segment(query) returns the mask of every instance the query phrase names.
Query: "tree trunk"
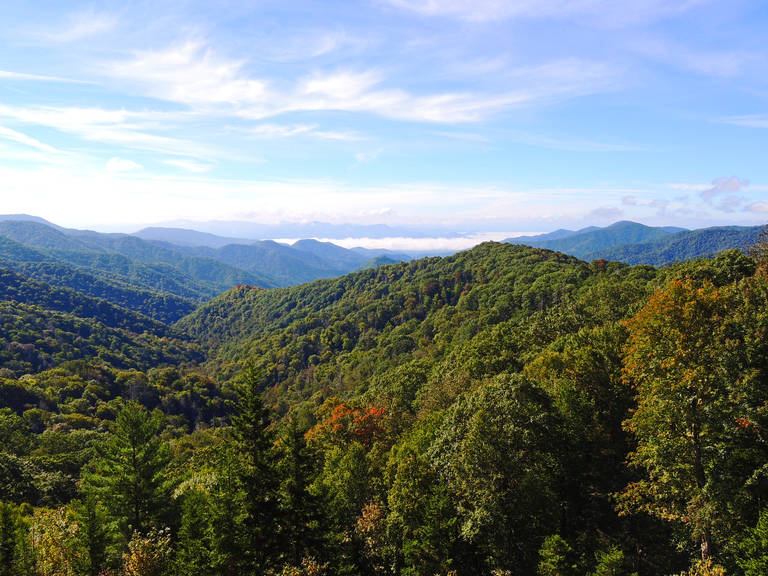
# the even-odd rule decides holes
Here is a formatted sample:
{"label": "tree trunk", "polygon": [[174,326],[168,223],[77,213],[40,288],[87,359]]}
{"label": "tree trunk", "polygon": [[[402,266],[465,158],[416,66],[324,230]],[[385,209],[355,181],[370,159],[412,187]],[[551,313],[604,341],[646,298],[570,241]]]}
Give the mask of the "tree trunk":
{"label": "tree trunk", "polygon": [[[694,422],[692,426],[693,445],[694,453],[694,470],[697,487],[701,493],[703,492],[706,481],[701,455],[701,448],[698,425]],[[701,540],[701,557],[702,561],[708,560],[712,554],[711,532],[708,519],[704,519],[704,525],[700,527],[702,531]]]}

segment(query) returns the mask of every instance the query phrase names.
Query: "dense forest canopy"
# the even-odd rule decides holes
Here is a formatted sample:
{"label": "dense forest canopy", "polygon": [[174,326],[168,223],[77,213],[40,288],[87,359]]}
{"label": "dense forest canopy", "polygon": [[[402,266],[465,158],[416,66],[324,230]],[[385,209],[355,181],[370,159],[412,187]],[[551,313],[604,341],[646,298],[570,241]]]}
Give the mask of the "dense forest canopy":
{"label": "dense forest canopy", "polygon": [[[267,289],[242,284],[174,318],[192,299],[183,295],[155,304],[145,283],[137,293],[102,274],[98,290],[113,290],[109,299],[46,281],[67,271],[64,264],[30,258],[2,271],[0,322],[0,575],[391,575],[669,576],[768,573],[768,330],[768,262],[763,241],[748,255],[735,250],[661,269],[600,260],[588,262],[544,249],[490,242],[452,256],[386,265],[294,287]],[[85,261],[77,273],[94,274]]]}

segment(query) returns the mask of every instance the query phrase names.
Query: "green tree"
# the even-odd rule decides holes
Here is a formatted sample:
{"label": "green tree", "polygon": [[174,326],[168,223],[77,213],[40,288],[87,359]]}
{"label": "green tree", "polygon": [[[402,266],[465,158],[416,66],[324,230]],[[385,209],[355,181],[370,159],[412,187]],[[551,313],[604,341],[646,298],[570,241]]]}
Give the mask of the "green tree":
{"label": "green tree", "polygon": [[105,510],[96,500],[93,495],[87,495],[83,501],[73,503],[74,517],[78,525],[77,537],[83,550],[83,573],[89,576],[96,576],[113,564],[114,554],[113,546],[114,542],[114,530],[113,523],[109,521]]}
{"label": "green tree", "polygon": [[146,532],[150,527],[159,525],[169,505],[171,485],[166,470],[171,457],[168,444],[158,436],[163,426],[162,414],[156,412],[151,414],[137,402],[129,402],[119,413],[105,441],[96,447],[98,456],[88,468],[84,476],[86,493],[92,494],[106,506],[112,517],[119,521],[124,535],[128,537],[133,531]]}
{"label": "green tree", "polygon": [[[594,571],[590,572],[589,576],[621,576],[627,573],[625,566],[625,557],[623,552],[618,546],[614,546],[604,551],[599,551],[595,554],[596,564]],[[635,572],[632,576],[638,576]]]}
{"label": "green tree", "polygon": [[546,538],[543,543],[539,551],[538,576],[575,576],[576,568],[573,562],[574,551],[568,543],[560,536],[556,534]]}
{"label": "green tree", "polygon": [[248,571],[262,572],[273,566],[278,553],[279,523],[279,493],[280,483],[277,471],[277,455],[269,410],[264,406],[261,393],[262,380],[259,374],[251,368],[247,368],[237,389],[238,400],[236,413],[232,419],[235,448],[240,457],[239,481],[243,491],[244,513],[244,540],[242,550],[244,565]]}
{"label": "green tree", "polygon": [[757,523],[748,533],[741,544],[738,555],[737,561],[739,566],[744,572],[744,576],[762,576],[768,573],[768,508],[764,508],[761,512]]}
{"label": "green tree", "polygon": [[749,253],[759,265],[764,266],[768,263],[768,226],[766,226],[759,235],[757,239],[749,248]]}
{"label": "green tree", "polygon": [[500,378],[481,387],[475,392],[460,399],[449,412],[430,451],[433,463],[455,499],[459,517],[461,537],[483,551],[491,568],[508,569],[514,568],[531,574],[536,571],[538,543],[552,533],[560,513],[556,504],[559,469],[559,456],[557,450],[560,437],[560,423],[545,393],[518,376]]}
{"label": "green tree", "polygon": [[207,495],[204,491],[192,488],[184,493],[181,509],[181,521],[176,548],[176,573],[180,575],[193,574],[197,576],[208,576],[213,574],[213,544],[211,535],[212,525],[210,511],[211,503]]}
{"label": "green tree", "polygon": [[305,436],[306,431],[294,414],[288,417],[278,443],[280,449],[281,457],[278,470],[281,478],[280,495],[282,530],[282,545],[286,559],[291,565],[298,566],[304,558],[318,555],[322,543],[322,501],[309,490],[316,475],[316,466],[317,456],[307,443]]}
{"label": "green tree", "polygon": [[719,522],[725,522],[727,509],[722,504],[728,488],[722,480],[722,471],[726,470],[737,418],[740,414],[732,385],[737,379],[733,365],[739,350],[738,335],[733,334],[728,319],[733,313],[727,293],[708,282],[686,279],[673,281],[654,295],[643,309],[628,323],[629,338],[625,359],[625,375],[627,383],[635,387],[637,407],[625,424],[637,441],[637,447],[628,460],[634,468],[645,472],[645,478],[630,484],[622,495],[622,511],[642,510],[667,520],[679,521],[688,527],[693,538],[700,543],[702,561],[707,561],[714,553],[714,532]]}
{"label": "green tree", "polygon": [[22,569],[23,563],[23,552],[20,545],[20,541],[23,537],[25,530],[17,508],[14,505],[0,501],[0,576],[16,576],[23,573]]}
{"label": "green tree", "polygon": [[448,574],[457,557],[461,556],[457,514],[448,491],[427,456],[427,451],[434,438],[440,423],[440,418],[433,416],[414,429],[393,449],[388,467],[389,477],[387,530],[389,539],[395,549],[395,570],[405,576],[415,576],[421,574]]}

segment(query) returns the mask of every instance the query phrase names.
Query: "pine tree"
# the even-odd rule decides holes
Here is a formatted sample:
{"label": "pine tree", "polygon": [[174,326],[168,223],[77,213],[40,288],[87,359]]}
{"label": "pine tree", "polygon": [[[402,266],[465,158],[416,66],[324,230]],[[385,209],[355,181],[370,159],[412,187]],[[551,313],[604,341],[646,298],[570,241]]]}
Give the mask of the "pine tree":
{"label": "pine tree", "polygon": [[183,499],[181,524],[178,537],[176,561],[178,575],[193,574],[200,576],[209,576],[213,574],[212,567],[212,547],[210,530],[211,526],[209,513],[210,503],[207,496],[204,492],[192,489],[185,493]]}
{"label": "pine tree", "polygon": [[233,418],[233,431],[236,447],[241,459],[239,478],[243,491],[245,511],[243,553],[244,566],[248,572],[262,573],[275,563],[278,551],[279,503],[279,490],[280,484],[277,472],[277,456],[274,444],[275,440],[268,409],[264,407],[260,390],[261,376],[251,368],[246,368],[238,393],[237,413]]}
{"label": "pine tree", "polygon": [[0,576],[13,576],[16,572],[16,568],[19,559],[17,546],[19,523],[17,511],[13,505],[0,501]]}
{"label": "pine tree", "polygon": [[294,415],[287,418],[287,425],[280,439],[282,454],[279,469],[282,480],[280,492],[282,513],[282,543],[285,550],[286,560],[293,565],[298,566],[303,558],[317,555],[322,541],[321,514],[321,504],[318,498],[310,492],[309,488],[315,476],[315,457],[305,438],[305,432]]}
{"label": "pine tree", "polygon": [[97,449],[98,457],[84,474],[86,493],[92,494],[105,505],[112,517],[120,522],[124,536],[129,537],[135,531],[142,533],[158,523],[169,504],[170,485],[166,473],[166,468],[170,460],[169,446],[158,436],[163,424],[160,413],[151,414],[137,402],[129,402],[118,415],[106,440]]}

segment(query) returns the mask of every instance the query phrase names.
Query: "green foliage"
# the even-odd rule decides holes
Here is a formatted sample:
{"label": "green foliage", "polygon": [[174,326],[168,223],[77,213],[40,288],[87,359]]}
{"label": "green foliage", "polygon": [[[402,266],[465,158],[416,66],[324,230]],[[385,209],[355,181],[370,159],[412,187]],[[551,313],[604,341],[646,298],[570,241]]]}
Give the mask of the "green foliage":
{"label": "green foliage", "polygon": [[485,551],[492,567],[506,569],[515,566],[532,573],[535,569],[537,545],[557,524],[557,490],[560,455],[551,440],[560,436],[560,423],[544,392],[519,377],[501,377],[467,396],[460,398],[448,413],[431,449],[434,465],[456,500],[461,536]]}
{"label": "green foliage", "polygon": [[605,551],[597,551],[596,558],[597,563],[595,567],[594,571],[590,572],[589,576],[622,576],[627,573],[625,570],[625,559],[623,551],[618,546],[614,546]]}
{"label": "green foliage", "polygon": [[737,227],[717,227],[679,232],[650,242],[626,243],[617,246],[598,250],[582,256],[587,259],[601,258],[620,261],[635,265],[642,264],[662,266],[694,259],[711,257],[721,252],[735,249],[746,251],[755,241],[761,231],[761,227]]}
{"label": "green foliage", "polygon": [[22,573],[23,559],[23,555],[21,541],[25,532],[25,528],[17,508],[11,504],[0,501],[0,576],[15,576]]}
{"label": "green foliage", "polygon": [[115,278],[104,272],[59,262],[6,262],[6,266],[21,275],[39,282],[76,291],[84,295],[103,300],[125,309],[132,310],[163,323],[170,324],[192,311],[197,304],[191,297],[181,297],[164,290],[133,284],[129,278]]}
{"label": "green foliage", "polygon": [[84,359],[105,362],[119,368],[129,368],[148,369],[152,367],[173,364],[187,364],[202,359],[198,348],[182,340],[157,336],[150,333],[136,333],[130,330],[112,328],[90,319],[80,318],[68,314],[46,310],[11,301],[0,303],[0,323],[5,328],[0,335],[0,363],[11,376],[20,376],[50,369],[69,361]]}
{"label": "green foliage", "polygon": [[[539,551],[538,576],[568,576],[575,575],[576,571],[576,567],[573,562],[574,551],[568,543],[559,535],[555,534],[547,537],[544,541]],[[599,576],[606,576],[602,574]]]}
{"label": "green foliage", "polygon": [[750,416],[737,401],[738,370],[743,366],[741,340],[743,327],[731,322],[734,300],[729,294],[706,281],[676,280],[653,296],[647,305],[629,324],[630,335],[625,364],[625,378],[635,386],[637,405],[626,425],[638,440],[637,449],[629,455],[632,465],[645,470],[649,476],[630,485],[624,493],[625,503],[669,520],[677,520],[689,526],[692,537],[701,543],[702,561],[713,555],[713,539],[718,537],[717,531],[726,529],[728,518],[727,505],[734,495],[731,490],[737,486],[730,482],[724,472],[731,468],[730,460],[734,454],[729,448],[738,434],[737,422]]}
{"label": "green foliage", "polygon": [[760,513],[757,523],[754,527],[750,529],[746,536],[741,543],[737,558],[738,565],[743,571],[745,576],[760,576],[768,573],[768,509],[763,509]]}
{"label": "green foliage", "polygon": [[152,527],[160,526],[169,506],[171,486],[165,470],[171,458],[168,446],[159,436],[162,425],[162,416],[158,412],[151,414],[137,402],[129,402],[119,413],[105,440],[97,446],[97,457],[88,467],[84,475],[85,491],[104,504],[112,518],[122,520],[121,530],[127,538],[134,531],[144,533]]}
{"label": "green foliage", "polygon": [[[449,258],[402,263],[289,289],[264,290],[242,286],[214,299],[171,329],[200,343],[107,326],[89,317],[8,301],[0,304],[0,361],[0,494],[8,502],[0,512],[0,540],[18,575],[30,576],[34,561],[91,576],[103,571],[126,574],[310,574],[464,576],[480,574],[666,575],[689,568],[709,530],[711,560],[693,566],[693,574],[738,573],[763,557],[760,508],[768,497],[767,449],[761,437],[768,424],[768,274],[749,257],[735,251],[662,270],[598,261],[589,264],[548,251],[488,243]],[[86,234],[69,237],[68,258],[82,263],[126,259],[112,248],[149,260],[156,249],[119,237],[108,239]],[[51,307],[60,293],[30,282],[30,296]],[[37,267],[41,274],[65,274],[66,264]]]}
{"label": "green foliage", "polygon": [[91,319],[111,328],[126,329],[138,333],[146,333],[158,336],[167,336],[170,332],[166,326],[127,309],[116,306],[104,300],[86,296],[71,289],[55,287],[27,278],[4,268],[0,268],[0,301],[11,301],[48,310],[66,313],[81,318]]}
{"label": "green foliage", "polygon": [[263,571],[273,563],[278,554],[279,496],[280,481],[277,472],[277,457],[269,410],[264,407],[261,396],[262,381],[258,372],[247,369],[237,390],[238,398],[236,411],[232,418],[232,426],[236,452],[239,457],[238,480],[242,488],[244,504],[244,540],[241,548],[243,567],[246,573]]}
{"label": "green foliage", "polygon": [[316,557],[322,547],[324,526],[322,525],[321,500],[309,490],[316,476],[316,456],[305,437],[307,431],[295,415],[286,419],[283,431],[278,440],[280,459],[278,466],[278,472],[281,478],[280,488],[281,530],[281,547],[288,562],[293,565],[298,566],[304,558]]}
{"label": "green foliage", "polygon": [[184,492],[181,510],[181,523],[178,536],[177,551],[175,561],[177,574],[181,575],[190,573],[200,576],[214,576],[214,546],[210,508],[212,503],[207,494],[201,490],[192,489]]}
{"label": "green foliage", "polygon": [[74,517],[74,521],[77,525],[77,532],[76,536],[79,546],[82,551],[82,559],[80,565],[80,571],[83,575],[92,576],[98,576],[104,569],[112,564],[112,558],[116,557],[114,537],[106,511],[93,496],[87,496],[84,500],[72,502],[72,506]]}

